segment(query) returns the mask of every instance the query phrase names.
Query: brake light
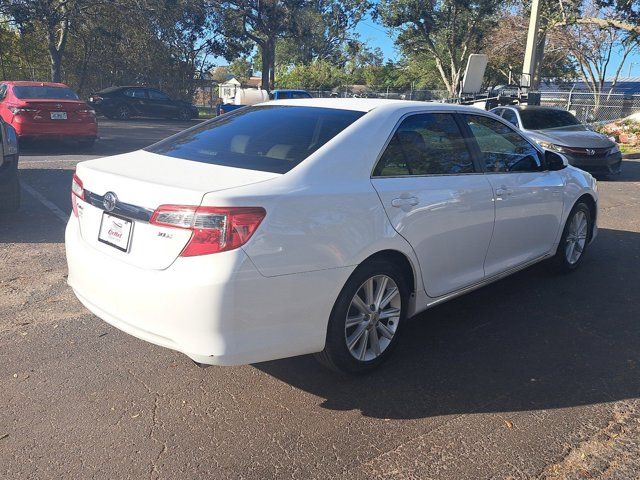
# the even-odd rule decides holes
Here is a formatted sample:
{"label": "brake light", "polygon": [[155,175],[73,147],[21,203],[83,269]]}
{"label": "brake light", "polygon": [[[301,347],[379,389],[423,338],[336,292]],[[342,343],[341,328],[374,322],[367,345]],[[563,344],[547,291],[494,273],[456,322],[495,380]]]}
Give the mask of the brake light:
{"label": "brake light", "polygon": [[211,254],[235,249],[245,244],[251,237],[266,215],[264,208],[258,207],[219,207],[168,205],[162,205],[156,209],[151,218],[150,223],[155,225],[176,228],[187,229],[193,232],[191,238],[179,256],[185,257]]}
{"label": "brake light", "polygon": [[11,106],[7,108],[15,115],[20,115],[18,114],[37,112],[37,110],[35,109],[27,108],[23,107]]}
{"label": "brake light", "polygon": [[77,217],[78,215],[77,198],[84,200],[84,193],[83,184],[79,177],[75,173],[72,180],[71,195],[72,206],[74,215]]}

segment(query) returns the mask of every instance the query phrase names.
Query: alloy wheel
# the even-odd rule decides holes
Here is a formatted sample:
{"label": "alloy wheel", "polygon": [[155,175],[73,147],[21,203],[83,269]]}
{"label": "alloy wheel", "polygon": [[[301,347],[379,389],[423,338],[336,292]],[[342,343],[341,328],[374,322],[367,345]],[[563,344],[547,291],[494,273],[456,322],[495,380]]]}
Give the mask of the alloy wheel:
{"label": "alloy wheel", "polygon": [[345,322],[345,341],[350,354],[356,359],[364,362],[373,360],[380,356],[390,344],[397,330],[401,312],[401,297],[398,287],[392,278],[386,275],[375,275],[366,280],[359,288],[350,303]]}
{"label": "alloy wheel", "polygon": [[565,256],[568,263],[574,265],[580,258],[584,250],[586,244],[588,231],[588,222],[586,214],[582,211],[577,211],[573,217],[569,226],[566,238],[565,251]]}

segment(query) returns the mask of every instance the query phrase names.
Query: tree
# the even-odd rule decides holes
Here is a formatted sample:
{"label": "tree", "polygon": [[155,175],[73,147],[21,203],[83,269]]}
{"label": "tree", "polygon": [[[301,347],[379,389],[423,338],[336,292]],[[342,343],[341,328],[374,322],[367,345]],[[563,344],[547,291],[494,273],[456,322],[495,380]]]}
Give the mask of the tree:
{"label": "tree", "polygon": [[[515,84],[519,83],[525,51],[528,23],[528,12],[524,7],[519,10],[506,12],[499,17],[495,27],[486,37],[484,43],[484,51],[489,57],[489,62],[485,76],[488,85],[495,85],[508,83]],[[556,81],[563,81],[576,76],[575,64],[567,49],[554,32],[549,30],[549,18],[543,4],[541,16],[537,48],[540,60],[531,85],[538,85],[541,79],[552,79]]]}
{"label": "tree", "polygon": [[80,22],[83,17],[100,2],[87,0],[2,0],[0,6],[2,13],[8,16],[12,22],[24,32],[43,32],[45,37],[50,60],[51,80],[55,82],[60,82],[62,64],[69,37],[71,25],[77,21]]}
{"label": "tree", "polygon": [[611,94],[616,84],[625,62],[629,55],[639,47],[639,38],[634,35],[629,35],[622,30],[607,23],[607,19],[615,17],[615,11],[599,9],[596,4],[591,4],[585,11],[589,18],[594,19],[598,18],[602,19],[603,23],[572,23],[562,26],[557,32],[558,39],[578,64],[580,75],[594,95],[595,101],[599,104],[600,94],[604,93],[605,80],[610,76],[612,55],[618,49],[620,54],[620,60],[613,73],[613,81],[607,93]]}
{"label": "tree", "polygon": [[229,73],[235,77],[241,84],[245,84],[249,79],[252,75],[252,65],[250,61],[246,59],[242,58],[238,58],[232,62],[229,66]]}
{"label": "tree", "polygon": [[275,78],[275,67],[276,45],[277,40],[285,37],[297,30],[296,21],[299,12],[303,7],[306,0],[213,0],[210,5],[212,9],[221,20],[221,30],[227,39],[232,39],[245,43],[245,49],[249,50],[252,44],[258,48],[261,56],[262,88],[268,91],[273,86]]}
{"label": "tree", "polygon": [[427,2],[420,0],[381,0],[377,7],[376,14],[387,28],[396,28],[400,31],[397,41],[405,55],[410,56],[417,53],[429,56],[434,59],[436,68],[440,75],[442,82],[452,97],[457,94],[463,71],[469,54],[476,53],[480,50],[484,36],[494,26],[494,16],[503,3],[496,0],[478,0],[474,2],[463,0],[434,0]]}

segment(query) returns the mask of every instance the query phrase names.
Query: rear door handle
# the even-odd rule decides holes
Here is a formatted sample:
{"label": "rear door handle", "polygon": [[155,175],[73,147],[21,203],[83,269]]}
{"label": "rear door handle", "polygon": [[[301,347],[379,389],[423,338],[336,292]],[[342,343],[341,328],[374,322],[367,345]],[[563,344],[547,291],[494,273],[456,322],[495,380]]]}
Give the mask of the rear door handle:
{"label": "rear door handle", "polygon": [[399,208],[407,206],[414,206],[418,204],[419,203],[419,199],[414,196],[410,196],[412,197],[402,197],[396,198],[391,201],[391,205],[394,207],[398,207]]}

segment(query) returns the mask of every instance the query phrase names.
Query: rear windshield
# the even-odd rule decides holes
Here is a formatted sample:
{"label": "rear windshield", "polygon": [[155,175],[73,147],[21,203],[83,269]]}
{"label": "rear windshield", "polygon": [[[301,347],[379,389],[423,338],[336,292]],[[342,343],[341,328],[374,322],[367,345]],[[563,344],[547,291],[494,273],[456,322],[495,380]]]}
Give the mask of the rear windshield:
{"label": "rear windshield", "polygon": [[286,173],[363,115],[364,112],[337,109],[278,105],[247,107],[231,112],[148,147],[147,151],[167,156],[205,163],[276,173]]}
{"label": "rear windshield", "polygon": [[570,112],[561,110],[551,109],[524,109],[519,111],[524,128],[530,130],[537,130],[577,126],[582,124]]}
{"label": "rear windshield", "polygon": [[63,87],[33,86],[13,86],[13,92],[16,97],[22,99],[44,99],[67,100],[78,100],[79,97],[71,89]]}

